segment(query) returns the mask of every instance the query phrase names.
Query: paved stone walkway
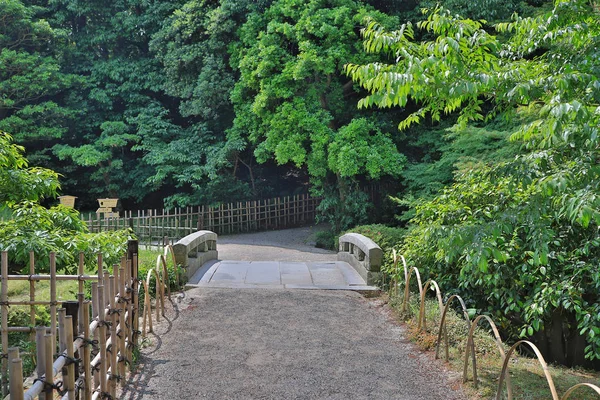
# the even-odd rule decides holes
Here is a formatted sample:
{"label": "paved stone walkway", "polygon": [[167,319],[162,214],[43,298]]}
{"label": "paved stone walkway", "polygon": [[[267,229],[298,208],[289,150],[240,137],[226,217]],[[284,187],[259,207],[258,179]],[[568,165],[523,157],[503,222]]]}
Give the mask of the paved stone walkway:
{"label": "paved stone walkway", "polygon": [[324,262],[261,261],[236,261],[226,260],[205,264],[190,280],[187,286],[200,287],[235,288],[294,289],[360,290],[376,290],[376,288],[367,286],[364,280],[348,263],[336,261]]}

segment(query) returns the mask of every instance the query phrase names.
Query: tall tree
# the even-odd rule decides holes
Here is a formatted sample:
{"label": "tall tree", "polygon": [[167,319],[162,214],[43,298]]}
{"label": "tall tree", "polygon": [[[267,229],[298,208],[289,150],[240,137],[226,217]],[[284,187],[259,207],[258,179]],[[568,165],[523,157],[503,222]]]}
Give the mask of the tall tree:
{"label": "tall tree", "polygon": [[357,26],[368,13],[386,19],[384,15],[360,2],[352,0],[314,1],[280,0],[275,2],[263,13],[252,13],[240,31],[240,41],[234,47],[232,63],[241,73],[233,91],[232,98],[235,108],[234,126],[228,131],[228,142],[241,149],[252,148],[259,164],[273,159],[280,165],[288,165],[307,169],[314,194],[327,196],[320,206],[331,218],[337,230],[344,229],[366,217],[366,202],[358,187],[361,179],[377,180],[386,175],[397,176],[405,160],[398,151],[390,135],[384,132],[375,115],[356,112],[353,83],[341,73],[346,62],[367,60],[361,53]]}
{"label": "tall tree", "polygon": [[[223,0],[216,2],[195,0],[186,2],[167,19],[160,30],[153,35],[151,49],[162,64],[165,77],[163,88],[167,94],[177,99],[182,129],[160,136],[150,134],[139,146],[146,151],[144,160],[156,168],[151,180],[157,184],[172,181],[181,190],[169,198],[169,202],[181,205],[240,199],[257,194],[251,159],[239,153],[239,144],[225,142],[225,131],[231,126],[233,118],[233,107],[230,100],[231,92],[238,75],[229,65],[229,48],[237,39],[236,33],[250,12],[262,12],[271,1],[241,1]],[[239,171],[238,165],[246,165],[249,169],[248,180],[255,191],[251,193]]]}
{"label": "tall tree", "polygon": [[67,89],[71,89],[81,82],[76,75],[68,74],[61,65],[62,50],[67,42],[65,32],[53,28],[39,15],[45,11],[42,7],[27,6],[19,0],[5,0],[0,2],[0,88],[0,130],[12,132],[19,143],[27,143],[29,151],[39,151],[41,156],[47,155],[47,146],[66,135],[68,122],[74,118],[76,111],[66,105],[62,100]]}

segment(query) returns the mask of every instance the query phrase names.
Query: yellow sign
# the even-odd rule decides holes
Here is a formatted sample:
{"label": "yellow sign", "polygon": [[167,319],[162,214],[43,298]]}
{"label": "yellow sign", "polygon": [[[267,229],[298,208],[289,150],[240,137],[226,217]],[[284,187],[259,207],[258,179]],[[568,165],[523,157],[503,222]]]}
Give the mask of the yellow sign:
{"label": "yellow sign", "polygon": [[64,195],[58,197],[60,201],[60,205],[61,204],[67,207],[74,208],[75,199],[78,197],[68,195]]}
{"label": "yellow sign", "polygon": [[117,204],[119,200],[118,198],[104,198],[102,199],[97,199],[100,207],[108,207],[112,208],[117,207]]}

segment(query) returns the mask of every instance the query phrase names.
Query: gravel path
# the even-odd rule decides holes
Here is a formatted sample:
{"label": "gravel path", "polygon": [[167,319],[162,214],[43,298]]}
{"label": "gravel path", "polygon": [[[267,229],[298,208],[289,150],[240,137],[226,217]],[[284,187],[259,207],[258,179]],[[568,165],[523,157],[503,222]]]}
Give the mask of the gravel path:
{"label": "gravel path", "polygon": [[[142,349],[137,373],[131,376],[120,398],[135,400],[198,399],[414,399],[441,400],[464,399],[462,392],[452,389],[460,386],[460,377],[450,375],[430,354],[422,353],[406,340],[403,328],[392,322],[379,300],[366,299],[357,293],[346,291],[195,288],[182,294],[159,325],[155,323],[155,332],[149,335],[150,345]],[[335,261],[335,253],[311,247],[315,232],[324,227],[312,227],[280,231],[218,237],[219,258],[223,260]]]}
{"label": "gravel path", "polygon": [[153,338],[155,345],[142,351],[138,373],[131,378],[121,397],[127,399],[348,399],[463,399],[462,394],[450,388],[458,386],[456,377],[451,381],[439,362],[433,361],[429,355],[419,352],[405,338],[403,329],[390,322],[377,303],[352,292],[269,290],[251,289],[247,290],[203,289],[189,290],[169,320],[158,327]]}
{"label": "gravel path", "polygon": [[219,254],[219,259],[224,260],[257,261],[335,261],[337,257],[335,252],[314,247],[314,237],[317,232],[328,228],[324,225],[313,226],[275,231],[269,231],[257,233],[219,236],[217,247]]}

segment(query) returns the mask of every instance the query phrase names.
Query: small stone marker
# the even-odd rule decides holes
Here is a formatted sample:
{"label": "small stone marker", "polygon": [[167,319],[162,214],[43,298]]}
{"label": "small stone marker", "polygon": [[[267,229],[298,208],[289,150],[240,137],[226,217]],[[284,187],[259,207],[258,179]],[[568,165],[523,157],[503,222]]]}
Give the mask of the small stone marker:
{"label": "small stone marker", "polygon": [[77,198],[76,196],[64,195],[58,197],[61,205],[63,205],[67,207],[74,208],[75,199]]}
{"label": "small stone marker", "polygon": [[102,199],[97,199],[99,203],[99,207],[96,211],[97,214],[103,213],[105,218],[119,218],[119,213],[114,211],[114,209],[117,205],[119,200],[118,198],[104,198]]}

